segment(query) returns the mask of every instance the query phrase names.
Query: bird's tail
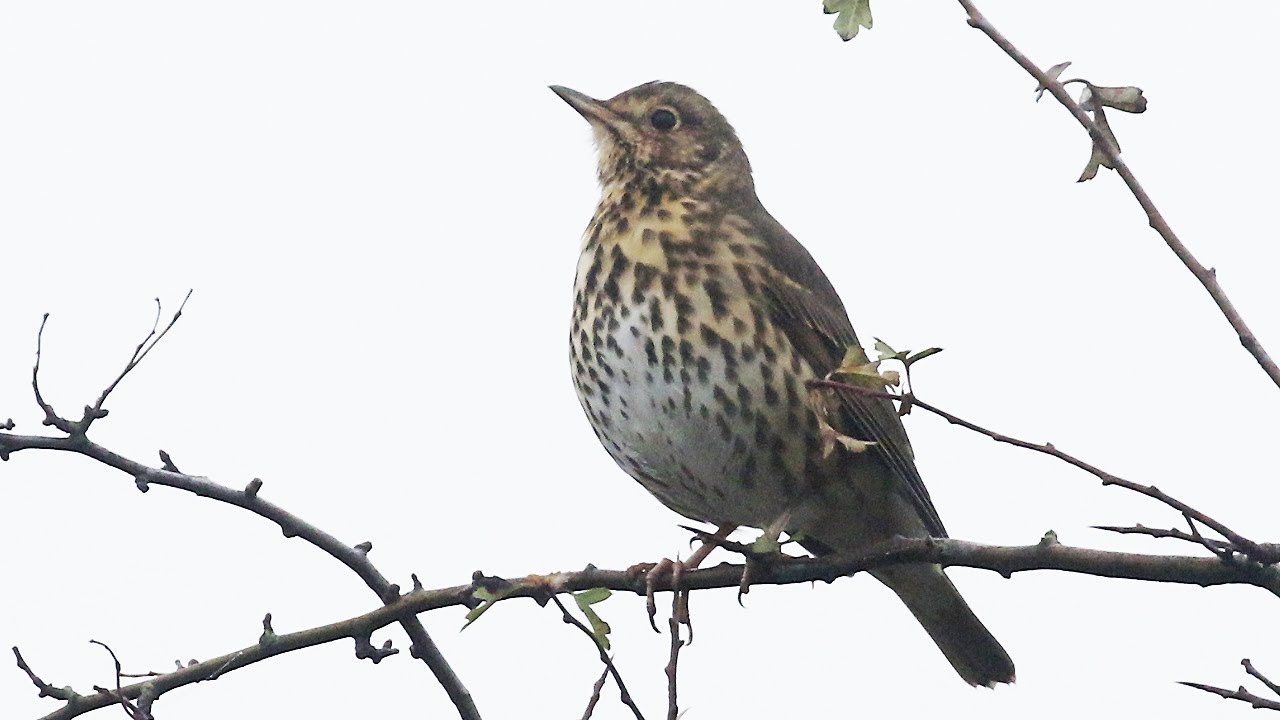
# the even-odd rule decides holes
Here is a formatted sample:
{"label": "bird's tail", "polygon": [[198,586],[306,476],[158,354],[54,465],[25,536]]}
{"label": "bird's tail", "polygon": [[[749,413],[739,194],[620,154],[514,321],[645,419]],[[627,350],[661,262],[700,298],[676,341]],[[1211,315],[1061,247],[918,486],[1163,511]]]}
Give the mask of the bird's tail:
{"label": "bird's tail", "polygon": [[874,576],[893,590],[910,610],[961,677],[971,685],[991,687],[999,683],[1012,683],[1015,679],[1015,667],[1009,655],[973,612],[951,581],[937,565],[914,564],[882,568],[873,572]]}

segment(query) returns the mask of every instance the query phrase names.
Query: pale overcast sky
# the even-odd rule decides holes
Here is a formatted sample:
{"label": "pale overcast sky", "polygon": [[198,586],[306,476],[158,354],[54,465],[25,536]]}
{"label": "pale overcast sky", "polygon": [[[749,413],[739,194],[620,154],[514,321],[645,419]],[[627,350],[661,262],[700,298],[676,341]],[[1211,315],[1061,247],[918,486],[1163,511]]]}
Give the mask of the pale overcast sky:
{"label": "pale overcast sky", "polygon": [[[92,436],[117,452],[151,463],[163,447],[182,468],[236,487],[261,476],[264,495],[348,542],[373,541],[372,560],[397,583],[464,584],[474,570],[503,575],[631,564],[688,551],[682,523],[615,466],[591,433],[568,380],[567,329],[578,241],[597,198],[589,127],[545,87],[559,83],[604,98],[652,78],[681,81],[708,95],[740,131],[765,205],[812,251],[839,289],[861,335],[909,348],[946,347],[915,374],[920,397],[1005,433],[1055,444],[1118,475],[1158,485],[1260,540],[1278,541],[1275,441],[1280,394],[1241,347],[1206,295],[1162,243],[1114,173],[1075,184],[1088,156],[1088,138],[1055,101],[1033,102],[1033,80],[966,23],[959,4],[876,1],[874,29],[842,44],[818,2],[550,3],[117,2],[7,3],[0,29],[0,267],[5,299],[0,347],[0,414],[28,433],[41,430],[28,385],[37,326],[46,311],[44,388],[54,406],[71,414],[100,393],[150,324],[156,295],[172,310],[189,287],[196,290],[178,327],[116,394]],[[1185,679],[1236,687],[1243,656],[1280,678],[1276,599],[1253,587],[1204,589],[1038,572],[1013,577],[956,568],[950,574],[1017,662],[1019,684],[992,692],[965,687],[895,597],[865,575],[828,585],[754,588],[741,608],[730,589],[694,597],[697,640],[680,657],[685,718],[1071,716],[1254,717],[1249,710],[1173,684]],[[264,612],[286,633],[372,610],[378,600],[339,563],[250,513],[161,487],[140,495],[129,478],[80,458],[31,451],[0,465],[0,540],[6,584],[0,646],[18,645],[44,679],[85,692],[112,682],[110,660],[89,638],[109,642],[130,671],[169,669],[175,659],[208,658],[255,642]],[[985,14],[1042,67],[1073,59],[1067,75],[1145,89],[1146,115],[1110,114],[1127,159],[1188,245],[1217,275],[1263,341],[1280,353],[1275,204],[1280,150],[1273,92],[1276,3],[983,2]],[[1105,535],[1090,524],[1177,525],[1173,513],[1050,459],[996,444],[918,412],[907,420],[925,481],[955,538],[1028,545],[1052,528],[1065,543],[1137,551],[1192,553],[1190,546]],[[373,667],[343,642],[282,657],[161,698],[159,717],[452,717],[446,695],[407,652]],[[518,601],[502,604],[460,635],[461,609],[422,617],[488,718],[579,717],[600,667],[594,649],[553,610]],[[648,631],[641,598],[617,595],[598,608],[612,625],[616,662],[650,719],[664,716],[667,640]],[[36,717],[56,709],[12,666],[0,666],[0,705],[6,718]],[[595,717],[630,718],[610,684]],[[400,629],[375,634],[408,648]]]}

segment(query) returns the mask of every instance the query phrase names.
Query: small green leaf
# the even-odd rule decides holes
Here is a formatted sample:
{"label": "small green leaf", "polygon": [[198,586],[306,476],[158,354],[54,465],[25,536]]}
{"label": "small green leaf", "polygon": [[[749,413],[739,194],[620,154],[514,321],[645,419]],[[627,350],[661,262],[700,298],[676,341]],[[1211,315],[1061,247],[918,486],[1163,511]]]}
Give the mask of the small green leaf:
{"label": "small green leaf", "polygon": [[901,353],[890,346],[878,337],[873,339],[875,340],[874,348],[878,355],[881,361],[888,359],[897,359],[901,360],[905,355],[905,353]]}
{"label": "small green leaf", "polygon": [[589,590],[579,592],[574,594],[575,602],[581,607],[587,606],[601,602],[607,599],[612,595],[611,591],[606,588],[594,588]]}
{"label": "small green leaf", "polygon": [[824,12],[828,14],[839,13],[833,26],[839,36],[846,41],[850,40],[857,35],[861,28],[872,29],[872,18],[869,4],[870,0],[824,0]]}
{"label": "small green leaf", "polygon": [[466,616],[466,624],[460,629],[464,630],[468,627],[496,603],[504,598],[516,588],[513,584],[502,588],[496,593],[482,587],[477,588],[472,594],[474,598],[481,600],[481,604],[469,611]]}
{"label": "small green leaf", "polygon": [[595,588],[573,594],[574,600],[587,619],[592,629],[593,636],[599,645],[607,652],[610,648],[610,642],[608,636],[612,628],[597,614],[591,606],[610,597],[612,593],[607,588]]}

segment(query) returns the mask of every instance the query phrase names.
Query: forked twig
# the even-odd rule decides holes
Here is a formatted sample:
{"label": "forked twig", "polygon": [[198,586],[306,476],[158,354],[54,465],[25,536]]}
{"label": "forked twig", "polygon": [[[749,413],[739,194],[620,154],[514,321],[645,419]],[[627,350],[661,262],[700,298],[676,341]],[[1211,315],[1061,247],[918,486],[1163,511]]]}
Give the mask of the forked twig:
{"label": "forked twig", "polygon": [[1071,98],[1061,83],[1034,63],[997,30],[977,8],[971,0],[958,0],[968,16],[968,24],[982,32],[1013,60],[1037,80],[1038,87],[1047,89],[1088,132],[1094,145],[1124,182],[1147,216],[1150,225],[1160,236],[1171,250],[1204,288],[1234,330],[1241,344],[1252,356],[1276,386],[1280,388],[1280,369],[1251,330],[1216,279],[1216,271],[1201,264],[1175,233],[1107,136],[1081,105]]}

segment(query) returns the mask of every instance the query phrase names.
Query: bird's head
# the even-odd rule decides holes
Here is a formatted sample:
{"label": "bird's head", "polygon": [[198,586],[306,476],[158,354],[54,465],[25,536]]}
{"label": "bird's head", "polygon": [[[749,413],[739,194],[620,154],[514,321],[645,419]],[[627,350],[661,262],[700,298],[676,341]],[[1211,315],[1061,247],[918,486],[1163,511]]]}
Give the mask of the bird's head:
{"label": "bird's head", "polygon": [[586,119],[593,128],[599,152],[599,177],[603,186],[629,181],[637,175],[653,177],[660,185],[688,195],[714,187],[720,191],[752,189],[749,163],[733,128],[718,110],[704,97],[689,87],[669,82],[650,82],[633,88],[607,100],[598,100],[566,87],[552,86],[552,90]]}

